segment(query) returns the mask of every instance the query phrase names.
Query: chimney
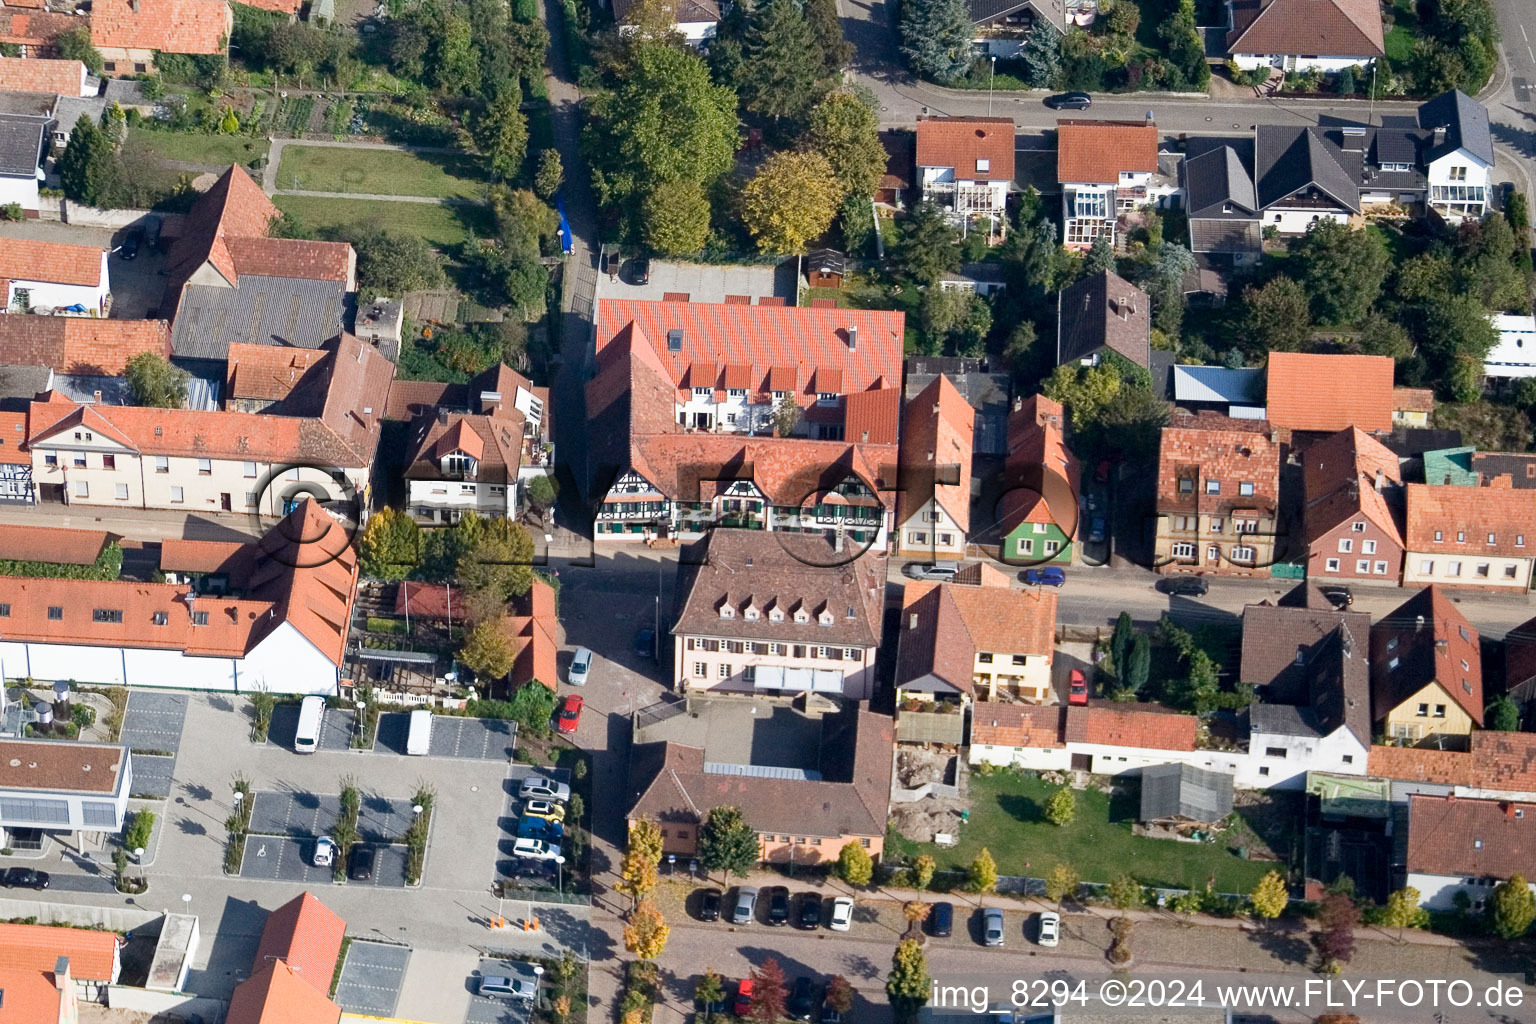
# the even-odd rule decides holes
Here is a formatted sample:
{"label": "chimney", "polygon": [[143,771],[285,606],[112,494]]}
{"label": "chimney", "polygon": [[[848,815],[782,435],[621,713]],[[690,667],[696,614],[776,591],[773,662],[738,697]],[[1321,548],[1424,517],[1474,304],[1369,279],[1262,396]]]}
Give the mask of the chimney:
{"label": "chimney", "polygon": [[499,411],[502,401],[502,396],[500,392],[492,391],[480,391],[481,415],[494,415]]}
{"label": "chimney", "polygon": [[1425,617],[1421,615],[1416,616],[1415,631],[1417,632],[1423,630],[1425,623]]}
{"label": "chimney", "polygon": [[1015,396],[1013,403],[1013,411],[1018,412],[1022,410],[1022,396]]}
{"label": "chimney", "polygon": [[136,14],[140,13],[140,0],[130,0],[130,4],[132,11]]}
{"label": "chimney", "polygon": [[440,425],[447,425],[449,418],[449,411],[445,408],[440,407],[436,409],[437,421]]}
{"label": "chimney", "polygon": [[69,989],[71,981],[70,970],[70,959],[66,956],[61,956],[57,958],[53,974],[53,978],[56,990],[61,993],[65,992]]}
{"label": "chimney", "polygon": [[909,630],[916,630],[918,627],[919,618],[918,613],[914,612],[909,614],[909,624],[908,626]]}
{"label": "chimney", "polygon": [[1128,309],[1129,299],[1123,296],[1115,301],[1116,311],[1123,321],[1128,320]]}
{"label": "chimney", "polygon": [[1433,145],[1438,146],[1445,142],[1447,131],[1446,126],[1438,126],[1433,129]]}
{"label": "chimney", "polygon": [[1381,493],[1383,489],[1384,479],[1384,474],[1382,470],[1378,468],[1375,473],[1374,484],[1374,488],[1377,493]]}
{"label": "chimney", "polygon": [[857,328],[855,324],[848,327],[848,348],[850,352],[855,352],[857,344]]}
{"label": "chimney", "polygon": [[99,404],[102,402],[102,391],[98,389],[93,391],[93,399],[94,403]]}

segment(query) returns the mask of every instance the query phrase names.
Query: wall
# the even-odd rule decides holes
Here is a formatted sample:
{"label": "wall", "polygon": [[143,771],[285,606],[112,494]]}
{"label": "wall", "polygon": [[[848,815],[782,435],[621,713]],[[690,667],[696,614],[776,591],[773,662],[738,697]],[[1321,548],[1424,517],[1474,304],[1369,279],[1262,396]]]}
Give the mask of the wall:
{"label": "wall", "polygon": [[89,311],[102,312],[109,289],[105,253],[103,253],[100,283],[94,286],[66,284],[42,281],[11,280],[8,297],[11,305],[15,304],[16,292],[23,289],[29,292],[29,308],[34,309],[52,307],[57,308],[81,303]]}
{"label": "wall", "polygon": [[[1304,57],[1296,56],[1294,65],[1287,63],[1287,68],[1295,71],[1315,70],[1332,73],[1358,65],[1369,65],[1371,59],[1359,57],[1341,57],[1319,56]],[[1232,54],[1232,60],[1243,70],[1251,70],[1262,67],[1279,66],[1284,57],[1280,56],[1244,54]]]}
{"label": "wall", "polygon": [[106,209],[91,207],[67,199],[62,201],[62,215],[66,223],[79,226],[116,229],[141,224],[153,215],[150,211],[127,209]]}
{"label": "wall", "polygon": [[[1453,910],[1455,906],[1455,893],[1465,891],[1476,909],[1481,902],[1491,899],[1494,891],[1494,884],[1466,885],[1467,876],[1445,876],[1409,872],[1406,884],[1418,890],[1421,896],[1421,907],[1433,910]],[[1536,881],[1530,884],[1531,891],[1536,894]]]}
{"label": "wall", "polygon": [[[914,510],[898,532],[898,555],[910,558],[927,558],[956,559],[963,558],[966,547],[966,534],[956,526],[952,517],[934,498]],[[942,537],[949,537],[949,543],[942,543]]]}
{"label": "wall", "polygon": [[508,494],[509,489],[515,496],[516,486],[453,480],[409,480],[407,506],[412,514],[442,522],[454,521],[450,516],[472,508],[482,515],[505,518],[512,498]]}
{"label": "wall", "polygon": [[138,929],[162,919],[163,913],[158,910],[151,911],[129,906],[121,907],[109,907],[49,902],[45,900],[7,898],[0,898],[0,919],[35,917],[38,923],[64,925],[84,928],[101,927],[120,933]]}
{"label": "wall", "polygon": [[[701,637],[677,637],[674,646],[674,675],[679,689],[704,690],[711,689],[755,691],[753,684],[744,680],[742,670],[748,666],[777,666],[838,671],[843,674],[843,695],[855,699],[870,699],[876,681],[874,648],[836,648],[846,655],[841,661],[814,657],[815,645],[804,645],[809,656],[798,658],[792,656],[794,645],[767,638],[754,642],[778,644],[785,654],[751,654],[743,642],[743,653],[732,653],[724,649],[712,651],[701,649]],[[694,674],[697,662],[706,665],[706,677]],[[858,653],[856,659],[845,658],[849,649]],[[728,675],[721,676],[721,666],[727,667]],[[694,641],[694,649],[689,650],[689,641]]]}
{"label": "wall", "polygon": [[1261,227],[1275,227],[1283,234],[1304,234],[1313,221],[1321,219],[1331,219],[1341,224],[1347,224],[1349,217],[1348,213],[1322,210],[1271,209],[1261,215]]}
{"label": "wall", "polygon": [[107,1002],[109,1007],[115,1010],[153,1014],[175,1013],[184,1019],[191,1019],[188,1014],[196,1014],[206,1021],[223,1020],[226,1004],[221,1000],[182,993],[164,992],[114,985],[107,989]]}
{"label": "wall", "polygon": [[[1027,522],[1021,524],[1007,536],[1003,553],[1003,558],[1042,560],[1052,563],[1071,564],[1073,548],[1064,531],[1054,523],[1039,524]],[[1056,553],[1046,556],[1047,542],[1054,541],[1058,546]]]}
{"label": "wall", "polygon": [[[1428,736],[1445,736],[1448,749],[1466,750],[1466,740],[1474,726],[1472,719],[1438,682],[1432,682],[1394,708],[1387,710],[1385,726],[1382,730],[1389,739],[1399,735],[1397,727],[1407,727],[1407,739],[1419,745]],[[1420,717],[1417,712],[1420,703],[1429,705],[1427,717]],[[1435,717],[1435,710],[1438,705],[1445,706],[1445,718]]]}
{"label": "wall", "polygon": [[[1369,518],[1358,516],[1339,524],[1315,540],[1310,546],[1307,569],[1308,578],[1320,582],[1336,579],[1353,579],[1398,582],[1402,571],[1402,548]],[[1363,559],[1368,562],[1368,572],[1361,573],[1356,564]],[[1363,522],[1365,529],[1361,532],[1354,532],[1354,522]],[[1347,542],[1352,550],[1347,552],[1339,550],[1341,542]],[[1337,569],[1329,569],[1328,561],[1335,558],[1338,563]],[[1366,553],[1363,548],[1374,543],[1375,553]]]}
{"label": "wall", "polygon": [[37,180],[7,176],[0,176],[0,205],[19,204],[25,210],[38,210],[40,205]]}
{"label": "wall", "polygon": [[[1274,518],[1260,510],[1258,514],[1220,516],[1223,528],[1220,533],[1212,530],[1211,515],[1199,515],[1194,529],[1177,529],[1179,519],[1197,518],[1175,510],[1159,511],[1156,544],[1156,571],[1166,574],[1197,574],[1244,577],[1269,577],[1274,543]],[[1191,544],[1194,548],[1193,561],[1171,561],[1175,544]],[[1231,551],[1238,546],[1251,547],[1255,552],[1253,563],[1231,561]],[[1257,520],[1258,528],[1252,532],[1235,533],[1236,518]],[[1219,550],[1214,560],[1209,557],[1212,546]]]}
{"label": "wall", "polygon": [[[1244,788],[1298,790],[1304,787],[1307,771],[1321,771],[1362,777],[1366,775],[1368,751],[1349,730],[1341,727],[1326,737],[1302,737],[1254,732],[1250,735],[1248,756],[1239,763],[1237,785]],[[1270,748],[1283,749],[1284,757],[1272,757],[1265,753]],[[1268,774],[1262,774],[1260,769],[1268,769]],[[1347,764],[1344,760],[1345,756],[1352,759]]]}
{"label": "wall", "polygon": [[[1531,558],[1492,554],[1448,554],[1444,552],[1410,552],[1405,555],[1403,566],[1403,581],[1405,585],[1419,583],[1436,583],[1447,586],[1522,592],[1531,585]],[[1479,567],[1487,565],[1487,577],[1478,575]],[[1511,566],[1515,569],[1512,577],[1504,576]]]}
{"label": "wall", "polygon": [[969,749],[969,764],[990,764],[1002,767],[1014,765],[1024,769],[1066,771],[1070,766],[1070,755],[1065,746],[1057,748],[1032,748],[979,744],[973,743]]}
{"label": "wall", "polygon": [[863,836],[843,835],[836,837],[791,836],[760,833],[761,859],[773,863],[816,864],[837,860],[844,845],[863,843],[871,857],[878,861],[883,851],[883,836]]}
{"label": "wall", "polygon": [[[1051,694],[1051,654],[1023,654],[1024,664],[1015,664],[1013,652],[976,652],[973,662],[973,680],[979,692],[982,687],[986,688],[985,700],[997,700],[999,689],[1014,688],[1014,695],[1027,702],[1044,702]],[[991,655],[990,662],[982,660],[983,653]],[[985,643],[985,637],[975,639]]]}

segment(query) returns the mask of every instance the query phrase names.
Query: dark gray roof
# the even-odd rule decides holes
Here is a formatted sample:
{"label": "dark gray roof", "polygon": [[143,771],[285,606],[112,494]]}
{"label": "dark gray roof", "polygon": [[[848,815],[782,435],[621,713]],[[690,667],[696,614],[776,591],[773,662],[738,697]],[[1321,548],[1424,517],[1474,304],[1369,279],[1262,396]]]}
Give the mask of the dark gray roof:
{"label": "dark gray roof", "polygon": [[1027,9],[1036,17],[1044,20],[1060,31],[1065,31],[1065,12],[1063,0],[970,0],[969,6],[972,22],[978,25],[987,23]]}
{"label": "dark gray roof", "polygon": [[[721,16],[720,6],[713,0],[678,0],[673,19],[674,24],[718,22]],[[636,0],[614,0],[613,7],[614,22],[623,24],[634,5]]]}
{"label": "dark gray roof", "polygon": [[808,272],[817,272],[825,274],[842,274],[845,270],[846,261],[843,252],[828,248],[822,248],[810,251],[804,259]]}
{"label": "dark gray roof", "polygon": [[1144,291],[1113,273],[1108,271],[1081,279],[1059,293],[1058,364],[1080,360],[1108,347],[1141,367],[1148,367],[1150,347],[1150,299]]}
{"label": "dark gray roof", "polygon": [[1233,776],[1184,764],[1167,764],[1145,767],[1141,773],[1141,792],[1140,821],[1176,819],[1205,823],[1218,822],[1231,813],[1233,804]]}
{"label": "dark gray roof", "polygon": [[1375,130],[1373,142],[1374,147],[1373,154],[1375,162],[1378,166],[1384,163],[1418,163],[1418,153],[1421,134],[1413,129],[1393,129],[1383,128]]}
{"label": "dark gray roof", "polygon": [[1419,106],[1419,126],[1425,130],[1446,129],[1443,142],[1430,148],[1425,157],[1426,161],[1433,161],[1459,148],[1468,152],[1491,165],[1495,160],[1488,113],[1483,105],[1459,90],[1451,90]]}
{"label": "dark gray roof", "polygon": [[1320,738],[1326,733],[1311,707],[1279,704],[1265,704],[1256,702],[1248,709],[1251,732],[1280,736],[1311,737]]}
{"label": "dark gray roof", "polygon": [[1184,160],[1182,164],[1183,185],[1186,192],[1186,203],[1190,218],[1223,217],[1236,219],[1251,218],[1258,210],[1255,190],[1251,175],[1234,148],[1223,146]]}
{"label": "dark gray roof", "polygon": [[14,177],[35,178],[43,148],[44,136],[49,123],[48,117],[5,114],[0,116],[0,175]]}
{"label": "dark gray roof", "polygon": [[975,419],[974,450],[980,454],[1007,455],[1007,424],[1010,406],[1011,378],[1009,374],[989,372],[984,360],[959,357],[933,357],[916,356],[908,358],[904,394],[905,399],[915,398],[942,372],[976,411]]}
{"label": "dark gray roof", "polygon": [[1257,198],[1262,210],[1289,197],[1309,193],[1324,197],[1353,212],[1359,212],[1359,190],[1354,180],[1340,163],[1337,149],[1329,144],[1320,130],[1306,127],[1260,124],[1256,131],[1256,170]]}
{"label": "dark gray roof", "polygon": [[[1373,127],[1361,125],[1339,125],[1313,129],[1314,134],[1321,136],[1325,150],[1344,171],[1346,176],[1364,189],[1395,192],[1427,190],[1427,179],[1417,160],[1419,132],[1394,129],[1383,132]],[[1382,171],[1379,166],[1383,161],[1409,163],[1411,169],[1404,171]],[[1377,155],[1381,144],[1391,155],[1384,157]]]}
{"label": "dark gray roof", "polygon": [[[1369,614],[1337,610],[1309,584],[1303,582],[1286,594],[1279,606],[1264,602],[1244,608],[1240,679],[1258,686],[1259,703],[1253,706],[1255,729],[1262,723],[1276,726],[1306,727],[1300,735],[1325,734],[1346,726],[1363,745],[1370,742]],[[1300,708],[1295,714],[1271,710],[1275,705]]]}
{"label": "dark gray roof", "polygon": [[49,389],[53,379],[53,371],[47,366],[13,365],[0,365],[0,409],[25,411],[38,394]]}
{"label": "dark gray roof", "polygon": [[174,355],[186,359],[225,359],[230,342],[316,348],[341,333],[345,325],[345,285],[337,282],[280,278],[242,274],[237,288],[195,285],[186,287],[173,327],[172,344]]}

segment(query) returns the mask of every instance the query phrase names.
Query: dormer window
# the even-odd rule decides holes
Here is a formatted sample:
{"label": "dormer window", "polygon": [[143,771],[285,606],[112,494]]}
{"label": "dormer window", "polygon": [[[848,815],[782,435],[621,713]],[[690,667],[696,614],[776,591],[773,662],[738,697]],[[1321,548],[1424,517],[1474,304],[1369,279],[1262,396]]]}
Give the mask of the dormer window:
{"label": "dormer window", "polygon": [[834,392],[817,392],[817,398],[818,404],[825,405],[829,405],[836,404],[839,396]]}
{"label": "dormer window", "polygon": [[695,399],[707,400],[712,397],[713,392],[713,388],[707,387],[696,387],[692,388]]}
{"label": "dormer window", "polygon": [[809,614],[803,609],[798,609],[794,614],[794,622],[797,624],[807,624],[809,621]]}
{"label": "dormer window", "polygon": [[754,605],[749,604],[743,614],[744,621],[758,621],[761,616],[759,609]]}
{"label": "dormer window", "polygon": [[834,624],[835,618],[830,611],[823,610],[818,618],[820,625],[825,626],[830,626]]}
{"label": "dormer window", "polygon": [[1178,491],[1182,494],[1189,494],[1193,493],[1194,487],[1194,479],[1187,477],[1181,477],[1178,482]]}
{"label": "dormer window", "polygon": [[769,621],[775,623],[781,623],[784,619],[784,613],[782,609],[775,607],[769,611]]}
{"label": "dormer window", "polygon": [[729,388],[728,393],[729,397],[737,399],[744,399],[746,396],[746,389],[738,388]]}
{"label": "dormer window", "polygon": [[735,610],[733,606],[728,603],[721,605],[720,612],[721,619],[734,619],[735,615]]}
{"label": "dormer window", "polygon": [[790,396],[790,392],[785,390],[773,390],[772,395],[774,401],[782,401]]}
{"label": "dormer window", "polygon": [[990,159],[986,158],[977,158],[975,162],[976,166],[976,172],[979,174],[989,173],[990,169]]}

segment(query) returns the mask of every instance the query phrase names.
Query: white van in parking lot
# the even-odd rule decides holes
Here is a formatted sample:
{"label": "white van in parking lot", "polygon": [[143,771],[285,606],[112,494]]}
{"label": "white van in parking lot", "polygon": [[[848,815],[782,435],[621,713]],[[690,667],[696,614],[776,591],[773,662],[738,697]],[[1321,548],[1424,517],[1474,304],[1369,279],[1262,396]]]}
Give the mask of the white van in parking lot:
{"label": "white van in parking lot", "polygon": [[415,710],[410,713],[406,749],[406,755],[423,756],[429,754],[433,722],[432,713],[428,710]]}
{"label": "white van in parking lot", "polygon": [[318,696],[310,696],[304,698],[301,704],[299,719],[294,742],[294,749],[297,753],[306,754],[315,752],[318,747],[323,721],[325,702],[323,698]]}

